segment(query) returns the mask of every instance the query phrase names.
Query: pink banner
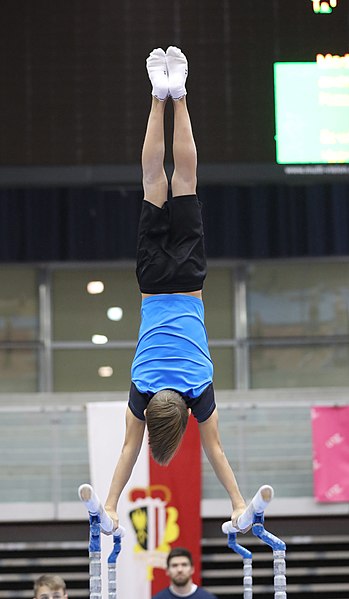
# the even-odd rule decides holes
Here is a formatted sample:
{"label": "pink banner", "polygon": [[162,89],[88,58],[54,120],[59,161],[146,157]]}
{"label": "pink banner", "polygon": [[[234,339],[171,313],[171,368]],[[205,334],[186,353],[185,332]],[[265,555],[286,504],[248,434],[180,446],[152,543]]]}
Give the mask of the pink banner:
{"label": "pink banner", "polygon": [[339,407],[332,407],[314,406],[312,410],[313,461],[314,485],[314,494],[317,501],[322,502],[347,502],[349,498],[349,406]]}

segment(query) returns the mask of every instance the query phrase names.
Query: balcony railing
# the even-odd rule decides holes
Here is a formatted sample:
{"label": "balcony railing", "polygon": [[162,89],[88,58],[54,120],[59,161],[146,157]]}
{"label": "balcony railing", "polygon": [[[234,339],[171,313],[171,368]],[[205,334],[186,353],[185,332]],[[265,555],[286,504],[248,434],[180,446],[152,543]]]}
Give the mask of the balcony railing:
{"label": "balcony railing", "polygon": [[[89,469],[86,404],[91,401],[118,401],[127,399],[127,393],[107,394],[55,394],[8,395],[0,397],[0,520],[72,519],[84,517],[77,496],[77,489],[81,482],[88,482],[90,478]],[[317,505],[313,499],[311,405],[346,405],[349,401],[349,389],[306,389],[302,390],[243,391],[217,391],[221,437],[226,454],[233,467],[241,489],[246,498],[251,497],[260,484],[269,483],[275,488],[276,496],[270,511],[282,515],[318,513],[348,513],[348,506],[343,504]],[[218,482],[204,454],[202,460],[203,486],[203,515],[219,516],[228,509],[226,492]]]}

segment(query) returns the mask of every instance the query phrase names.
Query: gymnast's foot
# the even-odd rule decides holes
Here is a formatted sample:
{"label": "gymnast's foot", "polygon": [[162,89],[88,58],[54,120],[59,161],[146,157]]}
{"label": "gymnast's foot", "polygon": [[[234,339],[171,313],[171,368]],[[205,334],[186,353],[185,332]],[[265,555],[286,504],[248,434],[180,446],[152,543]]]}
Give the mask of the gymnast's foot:
{"label": "gymnast's foot", "polygon": [[155,48],[150,54],[146,61],[146,65],[149,77],[153,87],[152,90],[152,95],[161,101],[165,101],[169,94],[168,77],[166,59],[166,54],[162,48]]}
{"label": "gymnast's foot", "polygon": [[166,59],[168,72],[169,86],[169,93],[173,100],[179,100],[187,94],[185,86],[186,80],[188,73],[188,63],[186,57],[180,49],[174,46],[168,46],[166,53]]}

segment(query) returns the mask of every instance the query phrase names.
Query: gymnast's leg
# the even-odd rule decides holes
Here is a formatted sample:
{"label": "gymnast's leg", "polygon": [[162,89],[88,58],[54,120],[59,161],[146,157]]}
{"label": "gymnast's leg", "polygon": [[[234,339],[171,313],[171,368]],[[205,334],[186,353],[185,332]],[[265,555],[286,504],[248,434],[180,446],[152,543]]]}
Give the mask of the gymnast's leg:
{"label": "gymnast's leg", "polygon": [[164,167],[165,144],[164,137],[164,115],[168,90],[167,68],[165,52],[160,48],[152,51],[147,60],[147,68],[149,77],[153,85],[152,96],[152,101],[142,152],[142,165],[143,179],[144,199],[160,208],[167,199],[168,183]]}
{"label": "gymnast's leg", "polygon": [[169,91],[173,100],[174,118],[173,152],[174,170],[171,182],[172,192],[173,197],[185,195],[192,195],[196,193],[197,175],[196,177],[197,161],[197,152],[192,130],[191,122],[187,106],[185,84],[188,71],[187,59],[180,49],[171,46],[167,49],[166,56],[169,80]]}
{"label": "gymnast's leg", "polygon": [[173,197],[185,195],[191,195],[196,193],[197,175],[196,177],[197,161],[197,156],[196,147],[193,136],[190,119],[185,96],[173,102],[174,108],[174,125],[173,148],[174,170],[171,182],[172,192]]}

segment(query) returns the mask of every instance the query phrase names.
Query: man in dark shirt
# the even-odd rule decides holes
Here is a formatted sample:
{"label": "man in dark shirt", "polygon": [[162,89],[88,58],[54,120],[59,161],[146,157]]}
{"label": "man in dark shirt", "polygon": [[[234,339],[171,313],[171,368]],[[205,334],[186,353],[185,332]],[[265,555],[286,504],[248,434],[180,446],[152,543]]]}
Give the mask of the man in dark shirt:
{"label": "man in dark shirt", "polygon": [[184,548],[177,547],[172,549],[167,558],[167,573],[170,579],[170,586],[156,594],[152,599],[172,599],[178,597],[189,597],[193,599],[217,599],[215,596],[193,583],[192,577],[194,570],[193,560],[190,552]]}

